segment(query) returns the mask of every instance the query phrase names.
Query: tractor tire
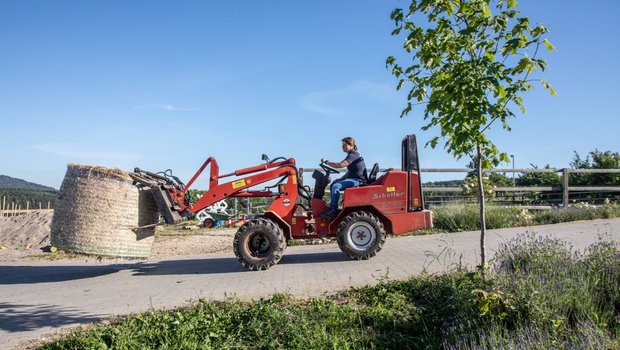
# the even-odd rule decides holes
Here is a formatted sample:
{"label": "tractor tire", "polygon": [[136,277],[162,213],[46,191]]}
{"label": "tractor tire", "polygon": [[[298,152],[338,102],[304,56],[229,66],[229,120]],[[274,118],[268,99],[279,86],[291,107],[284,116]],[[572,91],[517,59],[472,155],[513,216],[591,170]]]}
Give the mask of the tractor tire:
{"label": "tractor tire", "polygon": [[244,224],[237,232],[234,238],[233,245],[234,253],[241,264],[250,270],[254,271],[265,270],[279,262],[283,255],[286,245],[286,241],[282,229],[272,221],[263,217],[258,219],[253,219]]}
{"label": "tractor tire", "polygon": [[353,260],[366,260],[376,255],[382,248],[386,239],[386,232],[383,224],[374,214],[364,211],[357,211],[351,213],[344,218],[338,226],[337,237],[338,245],[343,253]]}

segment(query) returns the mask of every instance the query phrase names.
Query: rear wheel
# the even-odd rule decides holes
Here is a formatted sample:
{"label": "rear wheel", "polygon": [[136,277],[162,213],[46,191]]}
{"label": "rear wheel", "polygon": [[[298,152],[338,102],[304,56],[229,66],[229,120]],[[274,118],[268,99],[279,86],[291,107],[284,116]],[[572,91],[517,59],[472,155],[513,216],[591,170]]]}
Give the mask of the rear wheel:
{"label": "rear wheel", "polygon": [[244,224],[237,232],[234,238],[233,245],[235,255],[242,265],[253,271],[265,270],[279,262],[283,255],[286,245],[286,241],[281,228],[271,220],[261,218],[257,219],[253,219]]}
{"label": "rear wheel", "polygon": [[337,239],[340,249],[350,258],[356,260],[366,260],[376,255],[381,250],[386,238],[386,233],[382,223],[373,213],[362,211],[357,211],[351,213],[344,218],[338,226]]}

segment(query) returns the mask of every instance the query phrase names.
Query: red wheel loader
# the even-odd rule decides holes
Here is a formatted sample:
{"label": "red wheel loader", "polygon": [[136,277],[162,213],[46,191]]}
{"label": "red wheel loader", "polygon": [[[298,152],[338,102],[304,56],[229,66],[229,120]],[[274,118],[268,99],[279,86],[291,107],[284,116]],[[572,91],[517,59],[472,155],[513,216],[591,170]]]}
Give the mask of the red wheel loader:
{"label": "red wheel loader", "polygon": [[[377,178],[379,167],[376,163],[361,186],[344,189],[341,212],[333,219],[324,219],[319,216],[328,209],[323,197],[332,175],[340,172],[324,164],[320,165],[324,172],[315,170],[312,176],[315,180],[314,191],[302,183],[303,175],[297,167],[294,159],[281,157],[271,160],[263,154],[265,163],[221,175],[215,158],[208,158],[186,185],[168,171],[161,173],[153,173],[136,168],[132,175],[137,185],[150,190],[166,223],[175,223],[223,199],[233,197],[267,197],[274,200],[262,216],[250,220],[240,227],[233,240],[234,253],[241,264],[251,270],[264,270],[278,263],[283,256],[288,240],[335,237],[341,250],[351,259],[362,260],[371,258],[381,250],[387,234],[401,234],[416,230],[432,227],[432,213],[424,208],[417,148],[415,135],[408,135],[401,141],[402,168],[398,170],[390,169]],[[187,191],[208,166],[210,166],[209,187],[205,194],[192,204]],[[262,184],[276,179],[276,184],[260,190],[251,190]],[[226,182],[220,181],[227,178],[234,178]]]}

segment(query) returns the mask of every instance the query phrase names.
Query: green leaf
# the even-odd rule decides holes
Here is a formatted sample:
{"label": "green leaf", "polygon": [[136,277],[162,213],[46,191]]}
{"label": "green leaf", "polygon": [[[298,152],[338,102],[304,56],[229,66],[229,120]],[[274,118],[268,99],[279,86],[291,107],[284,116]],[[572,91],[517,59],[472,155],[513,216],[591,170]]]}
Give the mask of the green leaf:
{"label": "green leaf", "polygon": [[509,163],[510,161],[510,160],[507,153],[501,153],[500,155],[500,159],[502,162]]}
{"label": "green leaf", "polygon": [[553,88],[551,86],[547,80],[543,79],[540,80],[540,81],[544,88],[549,91],[549,93],[553,96],[557,95],[556,94],[556,90]]}
{"label": "green leaf", "polygon": [[508,8],[516,8],[517,6],[518,5],[516,0],[508,0],[507,4]]}
{"label": "green leaf", "polygon": [[439,140],[439,137],[433,137],[429,142],[431,147],[434,148],[436,147]]}
{"label": "green leaf", "polygon": [[546,38],[545,40],[544,38],[543,43],[547,49],[549,51],[553,51],[555,49],[554,45],[552,45]]}
{"label": "green leaf", "polygon": [[488,4],[484,4],[483,7],[483,13],[486,18],[491,17],[492,15],[490,8]]}
{"label": "green leaf", "polygon": [[500,85],[498,89],[499,96],[502,98],[505,98],[506,96],[506,92],[504,86]]}

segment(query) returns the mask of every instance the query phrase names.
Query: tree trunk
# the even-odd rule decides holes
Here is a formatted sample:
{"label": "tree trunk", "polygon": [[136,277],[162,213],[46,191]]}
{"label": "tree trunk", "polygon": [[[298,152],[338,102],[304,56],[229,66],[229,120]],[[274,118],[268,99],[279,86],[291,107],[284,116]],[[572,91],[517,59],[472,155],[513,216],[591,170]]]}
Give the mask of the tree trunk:
{"label": "tree trunk", "polygon": [[485,197],[483,185],[482,158],[481,149],[479,145],[477,147],[477,159],[476,163],[477,169],[478,187],[480,215],[480,223],[481,233],[480,238],[481,260],[481,268],[483,272],[486,264],[486,254],[485,239],[486,229],[485,206]]}

